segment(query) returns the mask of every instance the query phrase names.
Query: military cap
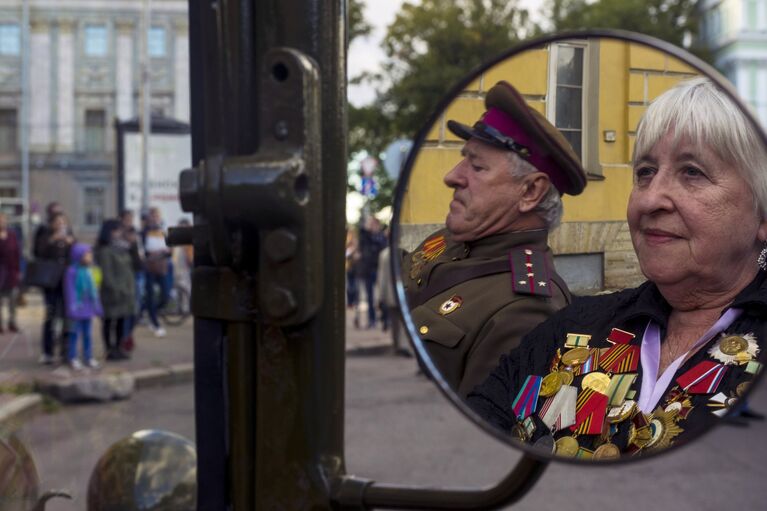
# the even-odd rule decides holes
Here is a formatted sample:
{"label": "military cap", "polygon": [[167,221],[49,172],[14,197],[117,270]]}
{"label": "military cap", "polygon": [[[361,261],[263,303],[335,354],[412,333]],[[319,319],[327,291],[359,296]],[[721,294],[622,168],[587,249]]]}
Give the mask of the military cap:
{"label": "military cap", "polygon": [[456,135],[465,140],[473,137],[494,146],[513,151],[549,177],[552,183],[561,194],[577,195],[582,192],[586,185],[586,176],[579,159],[569,143],[557,128],[552,125],[543,115],[528,105],[519,92],[507,82],[501,81],[490,89],[485,98],[486,113],[471,127],[453,120],[448,120],[447,127]]}

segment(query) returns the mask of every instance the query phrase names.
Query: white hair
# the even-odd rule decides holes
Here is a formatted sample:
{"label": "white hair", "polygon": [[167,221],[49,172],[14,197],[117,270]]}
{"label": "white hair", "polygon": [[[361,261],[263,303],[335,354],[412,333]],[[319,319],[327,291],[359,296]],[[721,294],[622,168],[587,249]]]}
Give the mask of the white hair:
{"label": "white hair", "polygon": [[659,140],[671,131],[674,145],[682,138],[687,138],[699,149],[706,147],[715,153],[719,159],[735,168],[753,191],[754,205],[763,219],[767,217],[767,153],[757,127],[749,120],[727,94],[711,82],[708,78],[700,77],[681,82],[659,96],[651,103],[639,123],[632,159],[635,165],[638,160],[648,154]]}
{"label": "white hair", "polygon": [[[563,213],[563,207],[561,198],[559,193],[555,186],[549,182],[549,188],[543,197],[535,207],[532,212],[538,215],[545,223],[548,229],[551,230],[555,228],[560,224]],[[537,168],[511,151],[508,151],[511,172],[513,176],[520,177],[536,172],[540,172]]]}

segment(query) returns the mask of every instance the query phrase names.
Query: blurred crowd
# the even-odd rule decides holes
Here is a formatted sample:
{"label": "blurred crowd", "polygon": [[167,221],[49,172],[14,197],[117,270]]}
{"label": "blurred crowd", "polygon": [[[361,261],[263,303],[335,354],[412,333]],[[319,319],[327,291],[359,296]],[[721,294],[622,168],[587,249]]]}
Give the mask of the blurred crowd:
{"label": "blurred crowd", "polygon": [[[104,219],[94,246],[78,240],[61,205],[53,201],[46,207],[46,220],[37,227],[32,240],[32,260],[24,261],[19,231],[9,227],[6,216],[0,212],[0,334],[6,329],[17,333],[16,305],[24,302],[23,293],[30,288],[40,288],[44,299],[45,313],[42,325],[40,363],[48,365],[63,363],[78,371],[84,367],[97,368],[105,361],[127,360],[135,346],[134,331],[138,324],[145,323],[156,337],[164,337],[166,332],[160,321],[160,314],[171,296],[181,292],[188,298],[191,291],[192,247],[188,246],[169,248],[165,242],[165,228],[159,208],[149,208],[136,227],[133,211],[125,210],[117,218]],[[92,329],[95,318],[100,318],[104,358],[99,360],[94,354],[92,343]]]}
{"label": "blurred crowd", "polygon": [[389,238],[389,229],[380,222],[376,217],[371,215],[364,218],[358,225],[347,228],[345,258],[347,307],[352,311],[354,328],[379,329],[385,332],[390,332],[395,353],[405,355],[409,353],[402,339],[402,327],[391,278]]}

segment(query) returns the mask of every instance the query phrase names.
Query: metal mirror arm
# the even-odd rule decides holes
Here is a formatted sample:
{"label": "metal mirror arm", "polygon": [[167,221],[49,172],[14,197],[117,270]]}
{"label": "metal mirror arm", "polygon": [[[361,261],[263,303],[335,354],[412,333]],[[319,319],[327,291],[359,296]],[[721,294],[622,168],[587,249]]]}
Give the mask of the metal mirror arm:
{"label": "metal mirror arm", "polygon": [[415,509],[432,510],[475,510],[495,509],[513,504],[522,498],[535,484],[546,469],[548,462],[524,456],[509,474],[495,486],[483,489],[448,489],[392,485],[350,476],[339,478],[331,494],[331,499],[343,509]]}

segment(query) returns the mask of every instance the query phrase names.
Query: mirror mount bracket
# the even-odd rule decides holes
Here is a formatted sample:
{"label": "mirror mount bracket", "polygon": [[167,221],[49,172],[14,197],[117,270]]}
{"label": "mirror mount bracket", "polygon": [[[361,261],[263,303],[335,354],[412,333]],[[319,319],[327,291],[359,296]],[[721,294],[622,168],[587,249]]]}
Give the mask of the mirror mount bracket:
{"label": "mirror mount bracket", "polygon": [[495,509],[513,504],[522,498],[535,484],[547,467],[548,462],[524,455],[519,461],[512,471],[495,486],[483,489],[453,489],[418,487],[383,484],[352,476],[341,476],[332,486],[331,500],[342,509],[410,509],[437,510],[464,510]]}
{"label": "mirror mount bracket", "polygon": [[[295,49],[277,48],[267,52],[260,87],[259,123],[260,147],[253,155],[231,156],[218,153],[201,162],[197,168],[184,170],[180,177],[180,199],[183,210],[205,216],[207,225],[174,229],[169,237],[169,245],[178,244],[193,239],[193,229],[204,229],[205,245],[218,268],[194,268],[192,279],[199,287],[222,292],[193,298],[192,309],[196,317],[244,321],[261,320],[266,323],[281,326],[300,325],[316,315],[322,302],[323,276],[321,261],[315,256],[323,251],[322,221],[321,136],[320,122],[319,77],[316,64],[308,57]],[[230,296],[231,306],[223,307],[218,302],[220,296]]]}

